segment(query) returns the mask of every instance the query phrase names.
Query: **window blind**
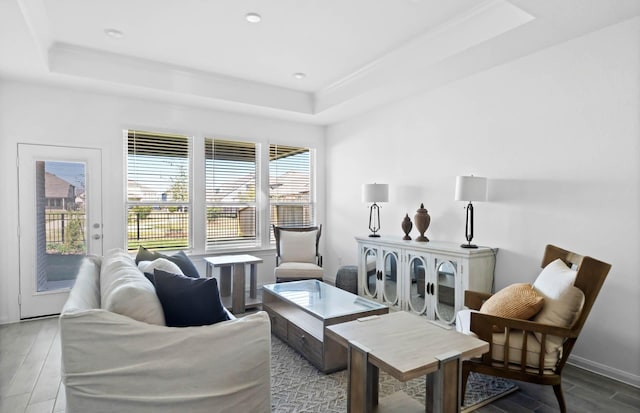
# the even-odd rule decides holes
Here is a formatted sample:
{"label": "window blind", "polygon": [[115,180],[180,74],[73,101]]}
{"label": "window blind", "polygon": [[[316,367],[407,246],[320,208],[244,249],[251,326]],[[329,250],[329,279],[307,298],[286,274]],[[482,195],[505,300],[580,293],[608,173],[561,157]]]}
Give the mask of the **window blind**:
{"label": "window blind", "polygon": [[206,234],[206,241],[207,247],[221,246],[255,246],[258,242],[257,238],[256,201],[257,163],[256,156],[257,152],[255,143],[235,141],[213,138],[205,138],[205,187],[207,223]]}
{"label": "window blind", "polygon": [[[271,223],[278,226],[306,226],[313,225],[315,221],[311,177],[311,152],[309,148],[271,144],[269,150],[269,192]],[[270,237],[273,241],[273,233]]]}
{"label": "window blind", "polygon": [[136,250],[140,245],[155,249],[178,249],[189,248],[191,244],[189,233],[191,196],[190,191],[190,154],[191,140],[188,136],[166,134],[143,131],[129,130],[127,134],[127,172],[128,250]]}

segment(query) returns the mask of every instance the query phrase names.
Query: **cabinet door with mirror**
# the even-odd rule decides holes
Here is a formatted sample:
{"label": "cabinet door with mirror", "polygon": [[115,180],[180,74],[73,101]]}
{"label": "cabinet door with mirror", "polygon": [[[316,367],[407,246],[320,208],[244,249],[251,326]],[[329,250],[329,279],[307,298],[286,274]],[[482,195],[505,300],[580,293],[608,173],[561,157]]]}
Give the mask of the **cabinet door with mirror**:
{"label": "cabinet door with mirror", "polygon": [[458,272],[458,265],[457,261],[444,258],[436,258],[435,263],[435,290],[433,293],[434,306],[436,318],[452,324],[455,320],[456,308],[456,291],[461,288],[460,278]]}
{"label": "cabinet door with mirror", "polygon": [[400,278],[398,261],[399,259],[399,254],[395,251],[383,249],[383,265],[382,276],[383,302],[390,305],[395,305],[398,303]]}
{"label": "cabinet door with mirror", "polygon": [[377,259],[378,256],[377,249],[365,246],[361,255],[364,261],[361,265],[361,268],[364,268],[364,274],[360,278],[361,280],[365,280],[362,293],[366,296],[373,298],[377,297],[378,293],[377,288],[378,280],[379,276]]}
{"label": "cabinet door with mirror", "polygon": [[410,281],[408,306],[409,310],[417,314],[423,314],[427,313],[428,307],[428,295],[427,288],[430,284],[427,280],[427,259],[419,255],[414,255],[410,253],[408,256],[409,281]]}

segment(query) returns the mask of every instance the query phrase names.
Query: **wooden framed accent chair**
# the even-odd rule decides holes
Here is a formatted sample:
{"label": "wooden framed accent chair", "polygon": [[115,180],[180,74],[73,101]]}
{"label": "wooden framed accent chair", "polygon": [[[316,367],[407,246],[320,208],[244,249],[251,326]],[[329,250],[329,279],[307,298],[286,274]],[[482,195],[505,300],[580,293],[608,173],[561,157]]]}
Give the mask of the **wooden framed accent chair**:
{"label": "wooden framed accent chair", "polygon": [[480,358],[463,361],[462,369],[462,388],[464,392],[469,373],[474,372],[543,385],[552,385],[562,413],[566,412],[566,404],[563,396],[561,379],[562,371],[610,269],[610,264],[547,244],[542,261],[543,270],[533,284],[517,284],[507,287],[494,295],[465,290],[465,306],[470,309],[458,312],[456,328],[463,333],[472,334],[490,343],[490,350]]}
{"label": "wooden framed accent chair", "polygon": [[322,225],[317,226],[297,227],[283,227],[274,225],[273,228],[276,245],[276,266],[274,270],[274,274],[277,282],[282,282],[312,279],[323,280],[324,271],[322,267],[322,257],[319,252],[319,242],[321,234]]}

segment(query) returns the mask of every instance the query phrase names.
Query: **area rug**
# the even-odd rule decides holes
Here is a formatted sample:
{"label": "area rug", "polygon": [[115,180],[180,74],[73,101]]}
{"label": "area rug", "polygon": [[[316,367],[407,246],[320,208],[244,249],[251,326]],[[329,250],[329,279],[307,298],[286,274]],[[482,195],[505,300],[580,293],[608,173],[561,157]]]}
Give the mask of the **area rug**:
{"label": "area rug", "polygon": [[[271,384],[272,388],[272,412],[279,413],[345,413],[347,409],[347,376],[345,370],[327,375],[320,372],[298,353],[272,334]],[[471,373],[468,384],[462,412],[470,412],[498,398],[517,390],[512,381]],[[412,380],[403,383],[398,381],[384,372],[380,372],[380,398],[401,390],[423,404],[425,395],[425,382],[424,378]]]}

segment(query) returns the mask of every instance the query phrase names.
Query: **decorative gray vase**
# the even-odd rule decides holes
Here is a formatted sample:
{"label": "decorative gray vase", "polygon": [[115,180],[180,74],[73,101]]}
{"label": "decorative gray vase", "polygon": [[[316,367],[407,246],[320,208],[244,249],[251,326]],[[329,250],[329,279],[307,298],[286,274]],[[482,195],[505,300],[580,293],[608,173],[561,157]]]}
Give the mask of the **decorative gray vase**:
{"label": "decorative gray vase", "polygon": [[405,234],[405,235],[402,240],[410,240],[412,239],[409,235],[412,229],[413,225],[410,218],[409,218],[407,213],[401,224],[402,229]]}
{"label": "decorative gray vase", "polygon": [[423,203],[421,203],[420,208],[416,212],[414,219],[416,227],[420,234],[416,239],[416,241],[421,242],[428,242],[429,240],[424,234],[428,228],[430,223],[430,217],[427,210],[424,207]]}

